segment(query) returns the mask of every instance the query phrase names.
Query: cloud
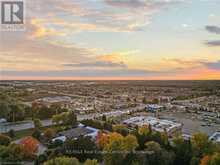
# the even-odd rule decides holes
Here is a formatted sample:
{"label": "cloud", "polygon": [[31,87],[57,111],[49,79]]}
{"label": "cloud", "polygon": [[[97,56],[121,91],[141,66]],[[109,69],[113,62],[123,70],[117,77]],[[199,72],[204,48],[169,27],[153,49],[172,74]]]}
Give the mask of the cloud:
{"label": "cloud", "polygon": [[81,63],[77,63],[63,64],[64,66],[73,67],[78,67],[82,68],[86,67],[87,68],[92,68],[90,67],[95,68],[127,68],[127,67],[123,62],[115,63],[117,62],[105,61],[96,61],[92,62],[87,62]]}
{"label": "cloud", "polygon": [[[216,34],[220,34],[220,27],[218,26],[208,25],[205,27],[208,32]],[[207,40],[209,41],[205,41],[204,44],[211,47],[215,47],[220,46],[220,40]]]}
{"label": "cloud", "polygon": [[209,69],[220,70],[220,59],[219,61],[213,62],[206,62],[203,64],[209,68]]}
{"label": "cloud", "polygon": [[[176,66],[176,71],[179,70],[186,69],[191,70],[201,68],[211,69],[218,70],[220,71],[220,60],[214,61],[210,61],[199,59],[193,60],[177,59],[165,59],[165,61],[169,66],[173,66],[172,65],[175,64],[174,66]],[[175,70],[174,68],[173,70]]]}
{"label": "cloud", "polygon": [[208,46],[213,47],[220,46],[220,40],[214,40],[212,41],[207,41],[204,43]]}
{"label": "cloud", "polygon": [[[141,31],[151,22],[151,18],[155,15],[154,14],[167,7],[171,6],[177,2],[183,2],[180,0],[157,0],[153,1],[137,0],[114,0],[92,1],[87,1],[77,0],[71,1],[49,0],[31,0],[27,2],[28,10],[27,12],[31,18],[45,20],[42,22],[40,22],[42,28],[40,32],[45,34],[45,31],[49,33],[46,34],[54,33],[58,33],[58,29],[62,34],[64,30],[68,34],[75,32],[87,31],[91,32],[124,32]],[[53,19],[55,18],[59,21]],[[45,29],[48,28],[49,30]]]}
{"label": "cloud", "polygon": [[142,0],[125,0],[127,1],[123,0],[105,0],[106,3],[113,6],[118,7],[133,8],[141,8],[146,7],[147,4]]}
{"label": "cloud", "polygon": [[220,27],[216,26],[209,25],[205,27],[207,31],[211,33],[220,34]]}

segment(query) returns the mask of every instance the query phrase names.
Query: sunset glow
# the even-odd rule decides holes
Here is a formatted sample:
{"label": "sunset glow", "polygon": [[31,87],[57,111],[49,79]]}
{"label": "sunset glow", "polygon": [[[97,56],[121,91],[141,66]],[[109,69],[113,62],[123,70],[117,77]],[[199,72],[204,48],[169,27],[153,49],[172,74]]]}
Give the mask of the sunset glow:
{"label": "sunset glow", "polygon": [[99,80],[199,80],[220,79],[220,19],[219,0],[211,0],[207,1],[199,0],[135,0],[131,1],[115,0],[46,0],[26,0],[26,9],[25,31],[0,31],[0,80],[7,80]]}

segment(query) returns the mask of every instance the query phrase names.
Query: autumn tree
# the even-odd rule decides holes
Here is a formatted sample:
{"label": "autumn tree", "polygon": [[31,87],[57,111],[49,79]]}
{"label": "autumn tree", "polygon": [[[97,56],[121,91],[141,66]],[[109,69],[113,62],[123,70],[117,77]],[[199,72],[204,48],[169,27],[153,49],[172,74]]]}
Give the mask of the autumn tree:
{"label": "autumn tree", "polygon": [[104,158],[104,160],[106,165],[118,165],[123,164],[124,159],[126,159],[127,155],[133,151],[138,147],[138,145],[136,137],[132,135],[127,135],[129,136],[123,137],[121,134],[117,133],[112,133],[110,134],[109,135],[109,140],[108,144],[104,147],[104,151],[107,153]]}
{"label": "autumn tree", "polygon": [[11,140],[12,139],[8,136],[1,134],[0,135],[0,145],[8,146],[10,144]]}
{"label": "autumn tree", "polygon": [[92,159],[87,159],[83,165],[99,165],[98,161],[96,159],[90,160]]}
{"label": "autumn tree", "polygon": [[194,134],[191,140],[192,144],[192,148],[193,154],[195,157],[201,158],[206,155],[210,154],[214,154],[212,153],[214,152],[216,148],[214,144],[210,141],[208,136],[205,134],[201,133],[197,133],[195,134]]}
{"label": "autumn tree", "polygon": [[23,146],[25,154],[26,153],[28,153],[32,155],[36,154],[38,150],[39,144],[40,144],[39,141],[34,138],[30,136],[23,138],[20,142],[21,145]]}
{"label": "autumn tree", "polygon": [[200,162],[200,165],[208,165],[208,164],[210,161],[211,157],[208,155],[207,155],[203,157]]}
{"label": "autumn tree", "polygon": [[75,158],[63,157],[57,157],[57,158],[49,160],[42,165],[80,165],[79,161]]}
{"label": "autumn tree", "polygon": [[200,162],[200,165],[220,165],[220,153],[216,153],[218,152],[214,153],[213,155],[207,155],[202,158]]}
{"label": "autumn tree", "polygon": [[99,131],[96,139],[96,142],[99,149],[103,149],[108,143],[109,142],[109,138],[108,134],[104,133],[101,131]]}
{"label": "autumn tree", "polygon": [[49,141],[55,136],[55,132],[54,129],[50,128],[46,129],[44,132],[44,136],[47,141]]}

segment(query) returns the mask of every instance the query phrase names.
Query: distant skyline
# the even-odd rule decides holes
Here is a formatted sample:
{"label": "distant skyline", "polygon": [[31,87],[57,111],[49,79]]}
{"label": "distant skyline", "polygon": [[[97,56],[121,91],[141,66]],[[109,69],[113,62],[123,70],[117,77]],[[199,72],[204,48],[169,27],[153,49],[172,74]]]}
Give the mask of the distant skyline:
{"label": "distant skyline", "polygon": [[103,80],[205,80],[216,79],[220,80],[220,0],[26,0],[26,16],[25,31],[0,31],[0,80],[7,80]]}

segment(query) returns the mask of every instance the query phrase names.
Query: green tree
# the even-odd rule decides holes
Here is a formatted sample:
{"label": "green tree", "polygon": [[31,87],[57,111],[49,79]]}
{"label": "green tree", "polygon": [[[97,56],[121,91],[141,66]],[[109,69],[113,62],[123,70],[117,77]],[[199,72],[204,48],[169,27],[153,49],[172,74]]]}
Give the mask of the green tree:
{"label": "green tree", "polygon": [[175,157],[174,164],[181,165],[186,165],[190,164],[190,163],[192,156],[192,151],[191,142],[189,141],[185,141],[182,137],[178,137],[173,140],[173,151],[174,151],[176,156]]}
{"label": "green tree", "polygon": [[119,124],[117,124],[113,126],[113,131],[117,132],[123,135],[124,136],[128,135],[129,131],[127,127],[125,125]]}
{"label": "green tree", "polygon": [[67,117],[65,120],[65,122],[67,125],[76,126],[77,124],[77,116],[73,111],[69,111],[71,112],[68,112]]}
{"label": "green tree", "polygon": [[145,96],[142,101],[144,103],[142,104],[147,104],[147,100]]}
{"label": "green tree", "polygon": [[152,141],[150,141],[145,144],[146,146],[145,151],[147,151],[146,154],[145,162],[147,162],[147,164],[152,165],[150,164],[155,165],[169,165],[173,163],[174,159],[174,153],[170,152],[169,152],[166,150],[161,148],[160,144],[156,142]]}
{"label": "green tree", "polygon": [[[83,137],[84,136],[81,136],[75,140],[69,139],[71,140],[68,140],[64,143],[63,148],[65,152],[66,155],[70,155],[76,157],[80,162],[84,162],[87,159],[99,159],[100,157],[100,155],[98,154],[96,154],[98,150],[98,149],[95,143],[91,138],[92,137],[87,136]],[[74,151],[73,153],[70,151]]]}
{"label": "green tree", "polygon": [[8,105],[10,106],[10,110],[8,115],[7,116],[7,120],[11,122],[14,122],[24,120],[25,114],[25,112],[23,106],[21,104],[14,102],[15,103]]}
{"label": "green tree", "polygon": [[10,129],[8,133],[8,135],[10,138],[14,138],[15,136],[15,131],[12,129]]}
{"label": "green tree", "polygon": [[42,123],[40,119],[37,118],[36,117],[33,121],[35,129],[40,129],[42,127]]}

